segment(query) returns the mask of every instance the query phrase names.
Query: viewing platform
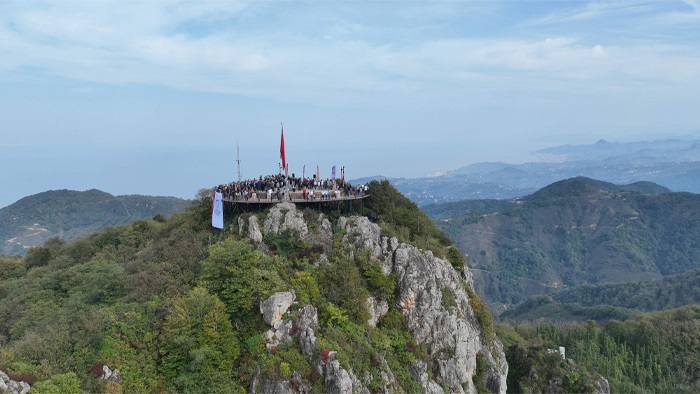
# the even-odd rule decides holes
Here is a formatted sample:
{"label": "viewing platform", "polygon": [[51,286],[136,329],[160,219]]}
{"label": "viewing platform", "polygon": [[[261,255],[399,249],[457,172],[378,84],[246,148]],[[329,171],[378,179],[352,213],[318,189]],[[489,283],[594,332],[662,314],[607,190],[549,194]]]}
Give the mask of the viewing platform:
{"label": "viewing platform", "polygon": [[305,199],[303,192],[290,192],[287,197],[281,192],[279,198],[275,192],[268,198],[267,192],[252,193],[247,198],[242,196],[225,196],[221,199],[225,202],[240,204],[275,204],[285,202],[289,202],[302,204],[307,203],[316,203],[337,202],[361,200],[370,196],[372,194],[364,193],[357,194],[353,193],[347,196],[341,192],[338,194],[331,190],[325,190],[331,194],[327,196],[322,196],[322,190],[315,190],[313,195],[307,194]]}

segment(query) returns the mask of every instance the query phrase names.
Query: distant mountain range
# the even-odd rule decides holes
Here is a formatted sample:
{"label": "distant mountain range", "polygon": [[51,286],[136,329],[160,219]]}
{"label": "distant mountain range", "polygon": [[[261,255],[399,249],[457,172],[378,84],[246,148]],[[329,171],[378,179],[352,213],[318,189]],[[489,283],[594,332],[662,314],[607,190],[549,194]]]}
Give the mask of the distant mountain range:
{"label": "distant mountain range", "polygon": [[577,177],[554,183],[528,196],[510,200],[471,200],[424,207],[425,211],[450,237],[461,251],[468,255],[468,264],[474,274],[474,285],[494,309],[501,311],[510,305],[517,304],[532,296],[571,289],[583,285],[656,280],[700,268],[700,194],[674,193],[664,187],[648,182],[641,182],[623,186],[583,177]]}
{"label": "distant mountain range", "polygon": [[[700,139],[669,139],[655,141],[620,143],[601,140],[594,144],[584,145],[567,145],[549,148],[534,152],[539,161],[524,164],[490,163],[479,163],[427,177],[409,179],[405,178],[387,178],[399,190],[420,206],[467,199],[507,199],[526,195],[559,180],[580,176],[584,176],[618,184],[627,184],[639,181],[651,181],[667,187],[673,191],[683,191],[700,193]],[[355,180],[356,183],[363,183],[370,179],[384,178],[377,176]]]}
{"label": "distant mountain range", "polygon": [[189,201],[173,197],[159,197],[136,195],[116,196],[93,189],[84,192],[67,190],[49,191],[26,197],[0,210],[0,254],[24,254],[28,248],[41,245],[49,238],[57,236],[67,240],[94,232],[107,226],[124,224],[143,219],[150,219],[159,214],[167,217],[174,213],[182,210],[189,205]]}

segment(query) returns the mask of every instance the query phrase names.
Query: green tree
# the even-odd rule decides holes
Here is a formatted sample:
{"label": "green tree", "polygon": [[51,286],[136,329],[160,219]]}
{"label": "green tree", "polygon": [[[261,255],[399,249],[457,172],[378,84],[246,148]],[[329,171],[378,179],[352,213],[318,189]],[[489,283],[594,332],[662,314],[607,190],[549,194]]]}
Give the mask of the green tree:
{"label": "green tree", "polygon": [[88,392],[81,389],[79,380],[77,376],[73,371],[61,374],[53,375],[50,379],[36,382],[31,388],[31,394],[49,394],[60,393],[83,394],[87,394]]}
{"label": "green tree", "polygon": [[209,258],[202,262],[201,275],[204,285],[224,302],[233,321],[242,323],[241,327],[250,326],[253,321],[262,321],[257,310],[260,300],[274,290],[281,290],[282,281],[277,272],[265,267],[272,264],[268,258],[263,258],[248,242],[229,239],[213,245],[209,248]]}
{"label": "green tree", "polygon": [[216,296],[211,294],[204,287],[196,287],[186,296],[176,300],[165,322],[163,332],[165,343],[162,365],[166,381],[179,392],[201,393],[233,391],[234,387],[231,378],[233,361],[239,356],[239,346],[224,305]]}

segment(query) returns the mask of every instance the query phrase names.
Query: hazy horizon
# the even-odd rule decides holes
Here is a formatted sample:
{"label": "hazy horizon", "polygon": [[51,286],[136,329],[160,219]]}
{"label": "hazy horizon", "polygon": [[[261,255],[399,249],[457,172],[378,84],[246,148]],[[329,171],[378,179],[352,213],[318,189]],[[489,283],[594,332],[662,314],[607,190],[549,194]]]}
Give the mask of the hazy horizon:
{"label": "hazy horizon", "polygon": [[679,1],[377,2],[253,2],[207,1],[109,2],[64,1],[0,2],[0,169],[0,208],[25,196],[55,189],[87,190],[95,188],[114,194],[169,195],[191,199],[198,189],[236,179],[236,148],[239,144],[243,178],[278,172],[280,125],[284,123],[287,158],[291,172],[314,171],[317,164],[328,177],[332,165],[345,166],[348,179],[377,175],[414,178],[489,160],[518,164],[534,160],[530,152],[563,144],[591,144],[601,139],[622,142],[700,135],[700,40],[700,0]]}

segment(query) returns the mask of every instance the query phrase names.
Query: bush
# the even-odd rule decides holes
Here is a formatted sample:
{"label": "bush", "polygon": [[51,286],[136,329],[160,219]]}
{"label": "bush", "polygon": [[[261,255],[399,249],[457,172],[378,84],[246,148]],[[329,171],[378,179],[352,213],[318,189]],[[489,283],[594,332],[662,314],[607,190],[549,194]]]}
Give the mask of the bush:
{"label": "bush", "polygon": [[460,251],[454,246],[450,246],[447,250],[447,259],[456,270],[461,273],[466,263],[464,258]]}
{"label": "bush", "polygon": [[48,248],[42,247],[36,247],[30,248],[26,255],[24,257],[24,265],[26,269],[43,266],[47,265],[51,257],[51,254]]}

